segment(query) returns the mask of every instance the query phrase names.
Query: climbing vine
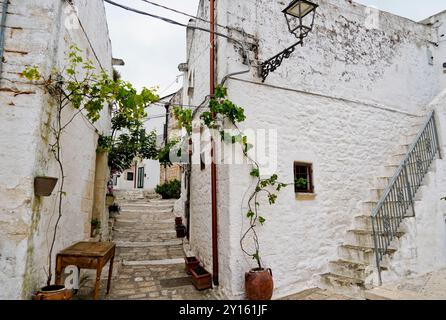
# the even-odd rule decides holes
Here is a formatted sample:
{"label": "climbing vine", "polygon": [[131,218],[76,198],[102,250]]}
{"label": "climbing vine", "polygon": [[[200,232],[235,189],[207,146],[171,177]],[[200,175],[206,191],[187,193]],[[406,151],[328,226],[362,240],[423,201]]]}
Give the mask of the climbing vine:
{"label": "climbing vine", "polygon": [[[266,218],[260,214],[260,196],[264,194],[270,205],[275,205],[277,198],[277,193],[290,184],[280,182],[278,176],[275,174],[267,178],[261,178],[260,168],[257,162],[250,157],[248,153],[254,146],[248,142],[247,136],[240,131],[237,125],[246,120],[244,109],[236,105],[227,98],[227,89],[222,86],[217,86],[214,95],[210,100],[209,105],[209,111],[202,112],[200,118],[206,126],[210,129],[218,130],[221,140],[226,143],[239,144],[245,157],[250,161],[253,166],[250,176],[255,180],[255,187],[248,200],[248,211],[245,216],[249,221],[249,226],[240,239],[240,245],[243,252],[248,256],[255,260],[260,270],[262,266],[260,251],[260,244],[256,228],[259,224],[263,226],[266,222]],[[191,116],[185,114],[186,110],[181,108],[177,108],[174,114],[181,126],[185,128],[190,135],[192,131],[192,114],[190,110],[187,110]],[[225,131],[221,124],[225,121],[229,121],[236,129],[236,135]],[[245,242],[250,235],[254,248],[252,251],[246,246]]]}
{"label": "climbing vine", "polygon": [[[92,125],[100,119],[102,110],[108,105],[112,108],[112,127],[113,131],[111,136],[100,136],[98,143],[98,149],[109,151],[112,159],[116,157],[116,167],[121,169],[128,164],[128,158],[135,155],[135,149],[139,150],[137,154],[150,158],[156,151],[156,136],[152,133],[147,135],[142,128],[142,121],[146,115],[145,107],[159,99],[154,91],[146,88],[139,92],[129,83],[118,79],[113,79],[104,71],[97,71],[91,61],[82,56],[82,52],[76,45],[71,46],[66,58],[66,66],[61,70],[53,69],[49,76],[44,77],[36,66],[28,67],[20,74],[34,85],[42,87],[55,99],[57,108],[55,121],[50,127],[54,140],[49,146],[58,166],[60,173],[60,181],[57,195],[58,199],[57,212],[58,216],[55,225],[48,257],[47,285],[51,285],[52,277],[52,255],[57,235],[58,227],[63,214],[63,199],[66,194],[64,190],[66,177],[63,163],[61,139],[66,128],[79,116],[85,116]],[[119,130],[129,132],[120,136],[117,143],[115,136]],[[66,121],[63,114],[66,110],[72,112]]]}

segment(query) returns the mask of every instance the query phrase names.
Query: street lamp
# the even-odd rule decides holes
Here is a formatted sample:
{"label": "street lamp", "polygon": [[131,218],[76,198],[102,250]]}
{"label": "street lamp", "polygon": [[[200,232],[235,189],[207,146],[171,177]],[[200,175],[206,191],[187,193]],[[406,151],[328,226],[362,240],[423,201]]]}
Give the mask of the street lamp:
{"label": "street lamp", "polygon": [[303,46],[303,41],[313,29],[316,10],[319,5],[306,0],[293,0],[288,7],[283,10],[288,26],[289,32],[295,35],[299,40],[294,44],[268,60],[261,64],[261,72],[262,82],[265,81],[270,72],[274,72],[281,64],[283,60],[289,58],[294,51],[296,46],[300,44]]}

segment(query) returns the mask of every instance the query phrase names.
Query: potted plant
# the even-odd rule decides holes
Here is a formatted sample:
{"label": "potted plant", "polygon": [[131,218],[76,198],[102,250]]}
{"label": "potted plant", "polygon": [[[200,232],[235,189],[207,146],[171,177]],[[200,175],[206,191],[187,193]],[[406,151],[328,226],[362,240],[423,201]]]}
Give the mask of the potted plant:
{"label": "potted plant", "polygon": [[115,216],[120,214],[121,209],[120,206],[115,203],[113,203],[113,204],[109,206],[109,214],[110,218],[114,218]]}
{"label": "potted plant", "polygon": [[212,276],[206,269],[201,266],[198,266],[192,269],[191,270],[191,276],[192,282],[196,289],[201,291],[204,290],[212,288]]}
{"label": "potted plant", "polygon": [[58,179],[58,178],[53,177],[41,176],[37,176],[34,180],[34,191],[36,196],[50,196],[52,193],[57,183]]}
{"label": "potted plant", "polygon": [[186,226],[182,225],[178,225],[177,227],[176,225],[176,230],[177,238],[184,238],[186,235]]}
{"label": "potted plant", "polygon": [[101,223],[97,218],[93,219],[92,218],[91,225],[91,237],[95,237],[96,235],[98,230],[100,229]]}
{"label": "potted plant", "polygon": [[176,217],[175,220],[175,226],[179,226],[183,224],[182,219],[182,217]]}
{"label": "potted plant", "polygon": [[108,206],[113,205],[113,204],[115,200],[115,196],[112,194],[107,193],[106,198],[106,205]]}
{"label": "potted plant", "polygon": [[185,269],[186,273],[190,275],[191,274],[191,270],[199,266],[200,262],[196,257],[185,257]]}

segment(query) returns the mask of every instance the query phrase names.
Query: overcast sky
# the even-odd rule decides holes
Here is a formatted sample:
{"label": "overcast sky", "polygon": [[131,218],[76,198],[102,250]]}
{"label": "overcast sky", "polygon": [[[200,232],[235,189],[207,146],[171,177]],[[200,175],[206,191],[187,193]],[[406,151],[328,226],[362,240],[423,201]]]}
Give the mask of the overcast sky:
{"label": "overcast sky", "polygon": [[[124,59],[126,65],[122,67],[117,67],[124,79],[129,81],[139,88],[143,86],[150,87],[159,86],[158,93],[162,96],[175,92],[182,85],[182,78],[178,69],[178,64],[186,61],[185,28],[171,25],[165,22],[122,10],[106,4],[108,22],[114,57]],[[360,3],[375,6],[380,9],[386,11],[418,21],[446,9],[446,0],[424,0],[420,1],[408,0],[356,0]],[[187,24],[189,18],[151,5],[140,0],[115,0],[117,2],[152,13],[168,17]],[[157,3],[186,12],[192,15],[196,14],[199,0],[151,0]],[[162,120],[153,120],[153,125],[161,134]],[[158,108],[151,111],[151,115],[158,115],[163,113],[163,108]]]}

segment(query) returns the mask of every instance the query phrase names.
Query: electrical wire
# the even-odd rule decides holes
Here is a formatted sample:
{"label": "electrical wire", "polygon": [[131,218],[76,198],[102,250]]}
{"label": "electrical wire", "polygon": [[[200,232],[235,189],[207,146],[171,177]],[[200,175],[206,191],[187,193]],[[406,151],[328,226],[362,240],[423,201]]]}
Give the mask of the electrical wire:
{"label": "electrical wire", "polygon": [[240,41],[222,33],[214,31],[204,28],[195,26],[191,26],[165,17],[160,16],[147,12],[133,8],[120,4],[110,0],[104,0],[104,2],[123,9],[129,11],[142,15],[148,16],[171,24],[188,28],[198,30],[209,33],[212,33],[216,35],[233,41],[241,45]]}
{"label": "electrical wire", "polygon": [[[209,20],[196,16],[191,15],[179,10],[175,9],[162,5],[155,3],[151,1],[145,0],[140,0],[140,1],[165,9],[188,17],[202,21],[210,24],[211,23]],[[226,26],[221,25],[217,23],[216,24],[216,25],[222,28],[228,29],[228,27]]]}

